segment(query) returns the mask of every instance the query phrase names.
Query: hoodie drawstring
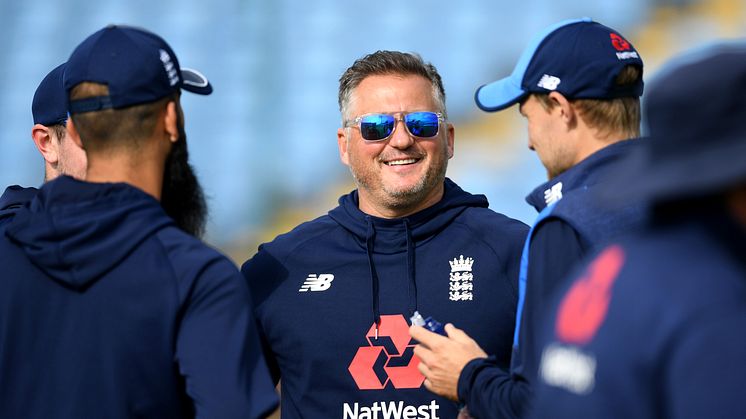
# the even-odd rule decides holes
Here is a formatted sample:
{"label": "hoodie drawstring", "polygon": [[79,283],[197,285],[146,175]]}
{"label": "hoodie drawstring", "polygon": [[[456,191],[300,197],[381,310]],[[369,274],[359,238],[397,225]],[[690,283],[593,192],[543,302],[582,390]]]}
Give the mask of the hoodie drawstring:
{"label": "hoodie drawstring", "polygon": [[415,278],[415,251],[408,220],[404,218],[403,222],[406,234],[407,252],[407,271],[409,283],[408,285],[409,295],[409,317],[412,317],[417,309],[417,290]]}
{"label": "hoodie drawstring", "polygon": [[369,264],[372,287],[372,301],[373,313],[375,328],[375,339],[378,340],[378,332],[381,320],[380,320],[379,297],[379,279],[373,261],[373,250],[375,235],[375,231],[372,220],[370,216],[366,216],[367,227],[366,238],[366,250]]}

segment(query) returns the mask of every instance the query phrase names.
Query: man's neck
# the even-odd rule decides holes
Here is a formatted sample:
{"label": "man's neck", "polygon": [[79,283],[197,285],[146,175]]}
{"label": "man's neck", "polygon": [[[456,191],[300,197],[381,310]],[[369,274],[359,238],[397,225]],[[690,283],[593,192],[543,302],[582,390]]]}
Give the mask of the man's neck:
{"label": "man's neck", "polygon": [[163,158],[159,159],[147,152],[136,153],[126,153],[122,152],[111,155],[103,156],[89,155],[89,160],[86,181],[96,183],[127,183],[142,190],[160,201],[162,190],[164,167],[165,163]]}

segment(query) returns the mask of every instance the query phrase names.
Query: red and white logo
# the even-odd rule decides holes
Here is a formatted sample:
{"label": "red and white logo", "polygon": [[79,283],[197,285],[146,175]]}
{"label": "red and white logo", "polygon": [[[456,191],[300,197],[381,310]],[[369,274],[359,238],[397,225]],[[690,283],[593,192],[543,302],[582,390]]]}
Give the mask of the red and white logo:
{"label": "red and white logo", "polygon": [[614,47],[617,51],[623,51],[630,50],[631,47],[629,42],[622,37],[617,34],[613,33],[610,33],[611,42]]}
{"label": "red and white logo", "polygon": [[420,361],[413,352],[415,346],[409,334],[409,325],[403,315],[382,315],[377,340],[375,336],[375,324],[371,326],[366,335],[368,346],[359,347],[348,368],[351,375],[360,390],[379,390],[384,388],[390,383],[395,389],[419,388],[425,379],[418,369]]}

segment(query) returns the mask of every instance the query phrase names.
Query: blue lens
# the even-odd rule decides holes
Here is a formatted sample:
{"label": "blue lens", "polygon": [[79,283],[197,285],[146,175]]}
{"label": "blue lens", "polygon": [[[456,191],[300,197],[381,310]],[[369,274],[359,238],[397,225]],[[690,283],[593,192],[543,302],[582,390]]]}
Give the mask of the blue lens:
{"label": "blue lens", "polygon": [[413,136],[427,138],[436,136],[439,128],[439,119],[437,114],[432,112],[413,112],[415,113],[410,113],[405,116],[405,123],[409,131]]}
{"label": "blue lens", "polygon": [[385,114],[374,114],[363,116],[360,121],[360,129],[361,135],[365,140],[372,141],[382,140],[388,137],[393,131],[396,121],[394,116]]}

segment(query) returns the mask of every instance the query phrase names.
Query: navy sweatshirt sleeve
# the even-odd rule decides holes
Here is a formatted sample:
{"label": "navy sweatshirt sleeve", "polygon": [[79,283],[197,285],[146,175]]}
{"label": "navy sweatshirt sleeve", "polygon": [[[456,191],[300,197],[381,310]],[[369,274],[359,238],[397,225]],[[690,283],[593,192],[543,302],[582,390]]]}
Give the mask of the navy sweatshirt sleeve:
{"label": "navy sweatshirt sleeve", "polygon": [[281,376],[278,363],[270,346],[260,319],[261,314],[260,309],[261,305],[268,299],[275,287],[287,277],[287,271],[277,259],[271,255],[267,248],[267,244],[264,244],[259,247],[257,254],[243,264],[241,268],[241,273],[249,287],[254,310],[255,321],[263,350],[264,356],[268,365],[270,374],[275,385],[279,382]]}
{"label": "navy sweatshirt sleeve", "polygon": [[185,379],[187,393],[194,402],[196,417],[245,418],[258,418],[267,416],[277,405],[277,398],[264,361],[254,320],[251,312],[250,299],[247,286],[233,265],[225,257],[213,261],[206,266],[191,268],[199,269],[190,289],[182,289],[186,284],[182,283],[179,292],[185,298],[183,315],[176,339],[176,359],[180,372]]}
{"label": "navy sweatshirt sleeve", "polygon": [[537,336],[541,330],[541,318],[551,297],[561,284],[562,280],[583,257],[586,249],[576,231],[564,221],[556,218],[550,218],[535,228],[529,251],[529,263],[526,300],[524,304],[518,367],[515,371],[506,371],[498,367],[492,357],[485,359],[473,360],[465,366],[459,379],[458,388],[459,399],[467,404],[472,415],[479,418],[518,418],[524,416],[529,405],[532,391],[530,383],[535,380],[539,357],[537,345]]}

